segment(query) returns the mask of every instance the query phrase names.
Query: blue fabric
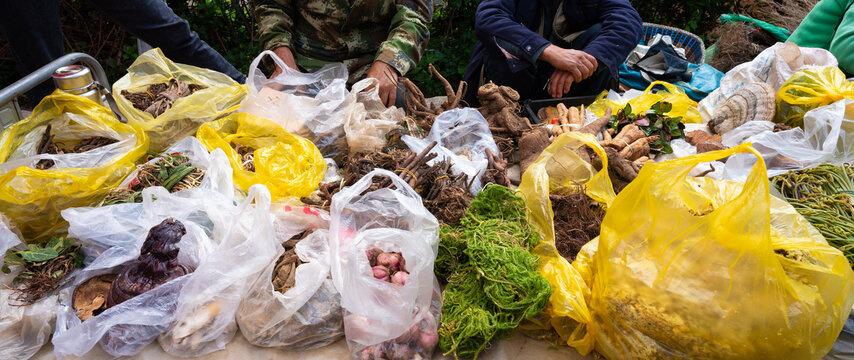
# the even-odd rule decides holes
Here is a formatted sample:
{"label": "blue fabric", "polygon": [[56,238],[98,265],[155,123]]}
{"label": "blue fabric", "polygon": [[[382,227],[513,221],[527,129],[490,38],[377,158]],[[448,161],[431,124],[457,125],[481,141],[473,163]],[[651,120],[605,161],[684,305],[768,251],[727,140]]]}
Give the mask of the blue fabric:
{"label": "blue fabric", "polygon": [[[691,81],[687,82],[681,81],[673,83],[683,88],[688,96],[695,101],[699,101],[705,98],[711,92],[719,87],[720,81],[725,74],[706,64],[700,66],[695,64],[688,65],[688,71],[692,73]],[[624,63],[619,66],[620,82],[629,87],[640,90],[644,90],[648,87],[650,83],[646,81],[638,71],[630,70]]]}
{"label": "blue fabric", "polygon": [[[504,50],[515,58],[505,58],[511,71],[515,73],[538,64],[538,56],[543,49],[552,42],[552,23],[557,9],[553,0],[483,0],[477,8],[475,29],[478,41],[474,48],[470,62],[464,78],[469,84],[478,84],[480,70],[485,57],[502,55]],[[616,70],[641,38],[642,23],[639,15],[628,0],[564,0],[563,5],[567,23],[572,25],[571,32],[583,31],[598,23],[603,24],[598,36],[581,49],[593,56],[609,69],[612,77],[616,77]],[[537,32],[544,17],[543,36],[538,35]],[[477,86],[470,86],[468,95],[477,91]],[[497,41],[501,40],[501,49]]]}

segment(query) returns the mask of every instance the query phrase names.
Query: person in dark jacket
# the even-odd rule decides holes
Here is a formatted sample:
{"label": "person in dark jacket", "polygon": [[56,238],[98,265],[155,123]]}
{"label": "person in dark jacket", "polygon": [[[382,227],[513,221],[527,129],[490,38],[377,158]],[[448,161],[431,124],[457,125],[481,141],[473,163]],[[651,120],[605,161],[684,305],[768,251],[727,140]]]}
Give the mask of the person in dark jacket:
{"label": "person in dark jacket", "polygon": [[464,80],[470,84],[465,100],[472,106],[477,106],[476,94],[479,86],[490,81],[500,85],[510,86],[519,92],[522,99],[538,99],[552,97],[596,95],[606,88],[616,76],[618,68],[641,38],[642,24],[640,16],[627,0],[483,0],[477,8],[475,30],[478,38]]}

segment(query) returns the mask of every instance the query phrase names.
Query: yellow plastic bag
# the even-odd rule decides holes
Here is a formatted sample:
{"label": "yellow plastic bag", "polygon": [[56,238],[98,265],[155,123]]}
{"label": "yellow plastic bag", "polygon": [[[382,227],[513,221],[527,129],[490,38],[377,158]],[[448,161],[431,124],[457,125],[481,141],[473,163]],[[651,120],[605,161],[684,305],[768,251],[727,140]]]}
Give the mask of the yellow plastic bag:
{"label": "yellow plastic bag", "polygon": [[[47,241],[52,236],[62,236],[67,224],[60,216],[60,210],[72,207],[88,206],[98,202],[113,188],[135,169],[135,162],[145,154],[149,144],[147,137],[141,128],[119,122],[109,109],[82,97],[57,91],[41,101],[29,117],[9,127],[0,134],[0,210],[17,223],[26,241],[30,243]],[[102,136],[118,140],[116,143],[78,154],[37,155],[37,147],[48,124],[52,126],[54,141],[69,144],[89,137]],[[54,166],[45,170],[38,170],[33,167],[41,158],[54,160]]]}
{"label": "yellow plastic bag", "polygon": [[792,127],[802,127],[804,114],[813,109],[844,99],[854,99],[854,83],[847,80],[844,73],[838,67],[830,67],[805,69],[797,72],[782,85],[777,94],[777,109],[774,122],[785,124]]}
{"label": "yellow plastic bag", "polygon": [[[533,251],[540,257],[539,272],[552,284],[552,294],[545,312],[522,326],[522,332],[555,331],[565,340],[577,337],[571,335],[579,322],[591,322],[589,318],[582,316],[590,312],[577,310],[586,307],[585,299],[576,290],[587,288],[583,276],[564,258],[558,252],[555,246],[554,216],[549,195],[569,192],[578,185],[583,185],[588,196],[607,208],[615,197],[614,191],[607,171],[608,161],[604,151],[592,135],[572,132],[559,136],[537,159],[524,173],[519,189],[526,201],[532,224],[546,236]],[[603,161],[602,170],[597,172],[592,166],[577,155],[576,150],[586,145],[593,149]],[[586,345],[579,341],[573,340],[566,343],[585,353],[592,349],[592,343]],[[575,262],[585,256],[580,252]]]}
{"label": "yellow plastic bag", "polygon": [[[182,64],[177,64],[166,58],[158,47],[141,54],[128,69],[128,73],[116,82],[113,87],[113,94],[121,113],[127,117],[128,123],[143,128],[150,138],[152,151],[161,152],[183,138],[193,135],[201,124],[218,119],[238,109],[240,104],[248,93],[246,86],[237,83],[226,75],[215,71]],[[144,111],[134,108],[131,102],[121,95],[121,91],[138,92],[145,91],[149,85],[168,82],[172,78],[185,83],[202,85],[206,87],[190,95],[176,100],[170,108],[156,118]]]}
{"label": "yellow plastic bag", "polygon": [[[603,222],[597,251],[574,269],[589,287],[575,289],[574,299],[586,299],[586,306],[577,306],[572,319],[581,319],[567,341],[585,354],[592,344],[600,354],[612,359],[718,358],[723,359],[819,359],[830,349],[842,327],[854,300],[853,273],[842,253],[831,247],[790,205],[770,197],[764,161],[748,143],[735,148],[682,158],[644,167],[639,176],[614,199]],[[699,164],[748,151],[760,157],[745,183],[688,177],[690,170]]]}
{"label": "yellow plastic bag", "polygon": [[[623,109],[627,104],[631,105],[633,114],[642,114],[648,110],[656,103],[663,101],[668,102],[672,104],[672,110],[665,115],[672,117],[682,117],[682,123],[702,123],[698,108],[698,104],[687,96],[682,88],[666,82],[660,81],[656,81],[651,83],[645,91],[643,95],[637,97],[626,102],[613,101],[606,98],[608,91],[604,91],[598,96],[596,100],[588,109],[600,117],[604,115],[605,110],[610,107],[615,114],[619,110]],[[657,86],[664,87],[665,91],[652,91]]]}
{"label": "yellow plastic bag", "polygon": [[[234,185],[246,192],[253,184],[262,184],[267,186],[274,200],[290,196],[302,197],[310,195],[318,186],[326,171],[326,164],[318,148],[307,139],[288,133],[280,126],[272,121],[244,113],[235,113],[224,118],[204,125],[198,130],[197,137],[210,151],[219,148],[225,152],[233,170]],[[244,170],[244,162],[232,145],[248,146],[253,149],[254,172]]]}

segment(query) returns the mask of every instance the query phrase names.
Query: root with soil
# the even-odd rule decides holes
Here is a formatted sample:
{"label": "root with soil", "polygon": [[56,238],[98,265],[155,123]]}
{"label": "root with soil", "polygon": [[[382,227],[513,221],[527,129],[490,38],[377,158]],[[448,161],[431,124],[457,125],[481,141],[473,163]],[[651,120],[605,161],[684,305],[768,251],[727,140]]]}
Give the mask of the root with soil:
{"label": "root with soil", "polygon": [[584,245],[599,235],[601,223],[606,213],[598,204],[587,196],[582,189],[566,195],[549,195],[554,215],[555,245],[560,255],[572,262]]}

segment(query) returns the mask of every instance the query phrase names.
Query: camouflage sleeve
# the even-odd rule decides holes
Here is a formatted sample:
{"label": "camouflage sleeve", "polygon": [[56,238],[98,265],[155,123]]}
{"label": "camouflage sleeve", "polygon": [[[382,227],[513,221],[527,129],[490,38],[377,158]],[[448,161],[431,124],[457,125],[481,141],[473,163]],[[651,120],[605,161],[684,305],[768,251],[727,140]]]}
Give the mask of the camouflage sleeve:
{"label": "camouflage sleeve", "polygon": [[382,61],[394,67],[401,75],[405,75],[408,71],[415,67],[419,61],[429,39],[429,31],[428,26],[432,18],[433,12],[432,0],[395,0],[397,12],[390,23],[388,39],[382,43],[377,53],[376,60]]}
{"label": "camouflage sleeve", "polygon": [[284,46],[291,47],[293,35],[292,31],[294,23],[293,18],[295,11],[292,0],[262,0],[257,3],[255,10],[259,25],[259,41],[263,49],[272,50]]}

